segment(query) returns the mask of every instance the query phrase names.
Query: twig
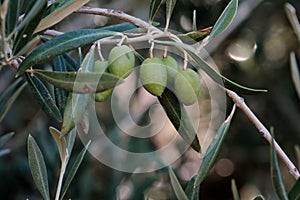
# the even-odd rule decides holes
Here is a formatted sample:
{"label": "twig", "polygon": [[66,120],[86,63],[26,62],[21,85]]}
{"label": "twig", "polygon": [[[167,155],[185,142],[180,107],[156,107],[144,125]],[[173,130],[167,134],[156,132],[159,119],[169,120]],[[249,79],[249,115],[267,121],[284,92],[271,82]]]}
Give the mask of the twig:
{"label": "twig", "polygon": [[[125,21],[130,22],[134,24],[139,27],[144,27],[142,28],[148,29],[149,28],[149,24],[146,22],[138,18],[127,14],[122,11],[118,10],[101,8],[97,8],[87,7],[85,6],[81,8],[78,10],[74,12],[78,13],[82,13],[89,14],[100,15],[115,18]],[[152,26],[150,27],[153,27],[154,29],[158,29]]]}
{"label": "twig", "polygon": [[298,169],[295,166],[289,158],[271,135],[270,133],[260,121],[246,104],[243,98],[239,96],[234,92],[230,90],[226,89],[226,92],[228,95],[234,102],[244,113],[248,118],[255,126],[261,135],[271,144],[273,139],[274,143],[274,147],[278,155],[285,164],[289,170],[289,173],[297,180],[300,176]]}

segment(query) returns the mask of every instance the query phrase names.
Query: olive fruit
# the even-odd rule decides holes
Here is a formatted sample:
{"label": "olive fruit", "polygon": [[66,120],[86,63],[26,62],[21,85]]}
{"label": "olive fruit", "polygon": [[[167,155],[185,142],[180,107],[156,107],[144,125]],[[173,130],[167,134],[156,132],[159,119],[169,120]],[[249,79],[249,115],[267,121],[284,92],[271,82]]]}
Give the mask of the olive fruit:
{"label": "olive fruit", "polygon": [[140,70],[140,78],[143,85],[146,90],[150,93],[155,96],[161,96],[165,89],[165,87],[167,83],[167,70],[164,64],[160,58],[146,58],[141,65]]}
{"label": "olive fruit", "polygon": [[109,64],[108,68],[109,72],[119,77],[125,78],[126,77],[131,73],[135,65],[135,57],[133,52],[131,48],[125,45],[120,45],[122,46],[117,46],[115,47],[110,51],[108,61],[109,59]]}
{"label": "olive fruit", "polygon": [[[101,102],[105,100],[112,94],[113,90],[113,88],[109,89],[108,89],[104,91],[95,93],[94,99],[96,100],[94,101]],[[108,67],[108,61],[103,61],[97,60],[96,62],[95,60],[94,67],[94,72],[101,73],[107,72],[106,71]]]}
{"label": "olive fruit", "polygon": [[173,84],[175,76],[176,76],[180,69],[180,68],[177,62],[173,57],[169,56],[166,57],[162,59],[162,60],[167,69],[167,81],[169,84]]}
{"label": "olive fruit", "polygon": [[178,98],[183,104],[187,105],[191,105],[195,103],[199,97],[201,88],[200,87],[200,79],[197,73],[191,69],[188,68],[188,69],[180,71],[176,76],[174,80],[174,84],[175,92]]}

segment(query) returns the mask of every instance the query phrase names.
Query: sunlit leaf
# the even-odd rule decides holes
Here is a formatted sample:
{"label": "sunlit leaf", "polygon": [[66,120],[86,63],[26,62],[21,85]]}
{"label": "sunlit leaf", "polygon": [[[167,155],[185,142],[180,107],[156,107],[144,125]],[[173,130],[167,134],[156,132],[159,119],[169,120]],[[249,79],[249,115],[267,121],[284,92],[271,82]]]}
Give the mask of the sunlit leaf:
{"label": "sunlit leaf", "polygon": [[59,131],[53,127],[49,127],[49,130],[53,138],[56,143],[57,147],[58,148],[62,164],[65,160],[66,156],[67,151],[66,153],[66,141],[64,137],[60,137],[61,135],[60,131]]}
{"label": "sunlit leaf", "polygon": [[84,157],[90,144],[90,141],[82,150],[79,155],[78,155],[69,172],[63,185],[62,191],[60,199],[64,199],[62,198],[65,196],[66,192],[69,187],[69,186],[75,175]]}
{"label": "sunlit leaf", "polygon": [[82,30],[77,30],[60,35],[49,41],[39,46],[32,51],[24,60],[20,65],[17,71],[16,77],[18,76],[31,66],[41,63],[45,62],[52,59],[57,56],[69,51],[85,45],[93,42],[102,38],[108,37],[113,35],[116,33],[109,31],[104,31],[100,29],[80,29]]}
{"label": "sunlit leaf", "polygon": [[28,155],[29,166],[36,186],[43,197],[43,199],[50,200],[49,190],[47,172],[45,163],[44,158],[40,149],[34,139],[30,134],[27,141]]}
{"label": "sunlit leaf", "polygon": [[0,122],[2,122],[2,121],[12,106],[13,104],[21,93],[27,84],[26,82],[24,83],[22,83],[24,84],[20,86],[6,102],[4,105],[1,105],[0,110]]}
{"label": "sunlit leaf", "polygon": [[196,132],[193,125],[191,120],[182,103],[179,102],[176,96],[173,92],[166,88],[164,92],[160,98],[159,96],[159,100],[165,111],[169,119],[182,138],[186,141],[186,143],[190,145],[195,151],[200,152],[201,150],[200,144],[196,134]]}
{"label": "sunlit leaf", "polygon": [[[277,195],[280,200],[288,200],[288,196],[286,191],[282,175],[280,169],[276,152],[274,146],[274,139],[272,139],[272,142],[270,146],[271,168],[271,175],[273,186]],[[270,131],[273,137],[273,129],[270,130],[272,131]]]}
{"label": "sunlit leaf", "polygon": [[150,0],[150,6],[149,15],[149,19],[150,23],[153,21],[155,16],[161,5],[163,1],[164,0]]}
{"label": "sunlit leaf", "polygon": [[57,121],[57,122],[61,122],[62,120],[61,114],[48,90],[44,84],[35,76],[32,76],[27,73],[25,75],[29,84],[31,87],[33,94],[35,97],[38,103],[46,114],[51,118]]}
{"label": "sunlit leaf", "polygon": [[231,188],[233,196],[233,199],[236,200],[240,200],[240,196],[238,190],[234,179],[232,179],[231,182]]}
{"label": "sunlit leaf", "polygon": [[[75,0],[69,0],[65,1],[56,9],[51,12],[52,13],[46,16],[46,17],[42,19],[39,25],[36,29],[35,32],[39,32],[54,25],[59,22],[63,19],[68,16],[72,13],[77,10],[84,5],[90,1],[88,0],[79,0],[81,1]],[[54,6],[56,5],[51,4]]]}
{"label": "sunlit leaf", "polygon": [[177,199],[184,200],[188,200],[188,198],[185,193],[178,180],[171,166],[168,167],[170,179],[171,180],[171,184],[177,198]]}
{"label": "sunlit leaf", "polygon": [[189,54],[192,59],[196,64],[197,69],[201,69],[214,80],[214,81],[222,86],[226,86],[225,87],[238,93],[245,94],[252,94],[264,92],[267,92],[267,90],[254,89],[245,87],[238,84],[232,81],[221,75],[217,72],[206,62],[194,52],[196,50],[189,48],[191,47],[187,45],[174,42],[166,41],[155,41],[155,43],[170,46],[174,46],[178,48],[183,49]]}
{"label": "sunlit leaf", "polygon": [[224,10],[213,27],[213,28],[210,34],[210,39],[212,39],[218,35],[226,29],[231,23],[236,14],[238,6],[238,0],[231,0],[230,2]]}
{"label": "sunlit leaf", "polygon": [[66,65],[67,63],[67,71],[72,71],[70,72],[74,71],[78,71],[78,70],[80,66],[68,53],[66,53],[62,54],[62,55],[65,60]]}
{"label": "sunlit leaf", "polygon": [[289,199],[292,200],[300,200],[300,178],[298,178],[298,179],[291,189],[288,194]]}
{"label": "sunlit leaf", "polygon": [[0,137],[0,149],[14,134],[14,132],[9,132],[11,133],[8,133]]}
{"label": "sunlit leaf", "polygon": [[207,149],[200,167],[195,181],[194,184],[194,189],[190,199],[194,200],[199,199],[198,194],[199,196],[199,191],[201,182],[203,181],[215,163],[221,149],[223,143],[227,134],[230,124],[232,118],[235,111],[235,104],[231,112],[231,113],[218,130],[215,138],[211,143]]}
{"label": "sunlit leaf", "polygon": [[63,89],[70,92],[79,93],[91,93],[103,91],[112,88],[117,84],[122,83],[120,78],[108,73],[84,72],[83,71],[79,72],[57,72],[41,70],[31,70],[27,72],[29,72],[38,75],[46,81],[50,83],[56,87]]}
{"label": "sunlit leaf", "polygon": [[14,42],[13,50],[13,54],[17,54],[31,39],[32,33],[33,35],[34,30],[38,25],[42,17],[47,6],[47,0],[37,0],[33,6],[30,10],[28,14],[25,15],[24,21],[22,21],[20,25],[15,28],[18,29],[28,18],[30,19],[24,27],[24,28],[18,30],[18,33]]}
{"label": "sunlit leaf", "polygon": [[300,100],[300,75],[298,66],[295,54],[296,53],[292,52],[290,54],[290,66],[292,79],[295,86],[295,88],[299,98]]}
{"label": "sunlit leaf", "polygon": [[178,37],[185,43],[191,44],[201,41],[207,36],[208,36],[211,30],[211,27],[207,28],[200,30],[190,32],[183,34],[179,34]]}

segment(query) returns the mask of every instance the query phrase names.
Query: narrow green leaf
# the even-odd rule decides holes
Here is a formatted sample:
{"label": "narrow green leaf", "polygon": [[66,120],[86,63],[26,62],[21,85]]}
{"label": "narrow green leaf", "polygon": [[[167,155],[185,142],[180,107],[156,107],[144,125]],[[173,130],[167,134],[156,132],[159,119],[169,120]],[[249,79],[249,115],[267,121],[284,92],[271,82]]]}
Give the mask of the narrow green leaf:
{"label": "narrow green leaf", "polygon": [[300,168],[300,145],[296,145],[294,146],[297,163],[297,167]]}
{"label": "narrow green leaf", "polygon": [[190,44],[194,44],[194,43],[202,41],[206,36],[208,36],[211,30],[211,27],[210,27],[200,30],[190,32],[183,34],[179,34],[178,37],[185,43]]}
{"label": "narrow green leaf", "polygon": [[66,193],[67,189],[68,189],[70,184],[74,177],[83,159],[90,144],[90,141],[82,150],[73,164],[69,172],[63,185],[63,186],[60,199],[64,199],[63,198]]}
{"label": "narrow green leaf", "polygon": [[2,147],[14,134],[14,132],[10,132],[0,137],[0,147]]}
{"label": "narrow green leaf", "polygon": [[173,92],[166,88],[164,92],[160,98],[159,96],[159,100],[165,111],[169,119],[172,123],[175,128],[181,136],[186,142],[188,144],[196,151],[199,152],[201,151],[201,148],[197,135],[190,118],[183,105],[178,100],[176,96]]}
{"label": "narrow green leaf", "polygon": [[21,6],[21,0],[10,0],[9,2],[7,15],[6,20],[6,28],[7,34],[11,33],[16,26],[18,21],[18,18],[20,14]]}
{"label": "narrow green leaf", "polygon": [[175,196],[176,194],[177,199],[184,200],[188,200],[188,198],[185,193],[178,180],[171,166],[168,167],[170,179],[171,180],[171,184],[175,193]]}
{"label": "narrow green leaf", "polygon": [[61,122],[62,120],[61,114],[48,90],[44,84],[35,76],[31,76],[30,74],[26,73],[25,74],[25,75],[29,84],[31,87],[33,94],[35,97],[38,103],[46,114],[51,118],[58,122]]}
{"label": "narrow green leaf", "polygon": [[267,90],[254,89],[245,87],[238,84],[232,81],[221,75],[217,72],[206,62],[200,57],[195,53],[193,52],[196,50],[189,47],[191,46],[174,42],[164,41],[155,41],[155,43],[170,46],[174,46],[181,49],[184,49],[190,56],[195,62],[198,69],[201,69],[214,80],[214,81],[222,86],[224,86],[229,89],[241,94],[252,94],[264,92],[267,92]]}
{"label": "narrow green leaf", "polygon": [[61,130],[61,135],[65,135],[69,133],[75,126],[75,123],[73,117],[73,106],[72,101],[73,93],[69,93],[66,103],[66,104],[63,117],[63,122]]}
{"label": "narrow green leaf", "polygon": [[[67,91],[57,87],[54,87],[54,92],[56,104],[58,107],[61,113],[62,116],[63,114],[63,112],[65,107],[66,101],[68,94],[68,92]],[[67,70],[67,65],[63,56],[58,56],[54,58],[54,62],[53,69],[55,71],[66,72]]]}
{"label": "narrow green leaf", "polygon": [[192,25],[193,29],[191,30],[196,31],[197,31],[197,19],[196,10],[194,10],[193,13],[193,24]]}
{"label": "narrow green leaf", "polygon": [[173,12],[173,10],[176,4],[176,0],[166,0],[166,24],[169,25],[170,19]]}
{"label": "narrow green leaf", "polygon": [[41,70],[31,70],[27,72],[29,72],[38,75],[46,81],[58,88],[60,88],[70,92],[79,93],[91,93],[103,91],[112,88],[118,84],[122,83],[122,78],[120,81],[120,78],[108,73],[85,72],[57,72]]}
{"label": "narrow green leaf", "polygon": [[240,200],[240,196],[237,188],[236,183],[234,179],[232,179],[231,182],[231,188],[233,195],[233,199],[236,200]]}
{"label": "narrow green leaf", "polygon": [[64,162],[67,154],[66,149],[66,141],[64,137],[59,137],[61,136],[61,132],[59,131],[53,127],[49,127],[49,130],[53,138],[56,143],[57,147],[58,148],[62,164]]}
{"label": "narrow green leaf", "polygon": [[69,155],[68,160],[72,152],[76,137],[77,134],[76,129],[77,128],[73,128],[70,132],[69,130],[69,134],[65,136],[67,147],[68,155],[68,157]]}
{"label": "narrow green leaf", "polygon": [[257,196],[252,200],[264,200],[264,197],[261,195],[259,195]]}
{"label": "narrow green leaf", "polygon": [[67,71],[69,71],[73,72],[74,71],[78,71],[78,70],[80,66],[81,65],[78,65],[76,61],[67,53],[64,53],[63,56],[64,60],[65,58],[65,62],[67,65]]}
{"label": "narrow green leaf", "polygon": [[42,195],[44,199],[49,200],[50,200],[49,189],[48,182],[47,171],[45,163],[44,158],[41,151],[33,137],[29,134],[27,144],[28,152],[28,156],[29,166],[35,183],[37,188]]}
{"label": "narrow green leaf", "polygon": [[41,37],[38,35],[37,35],[24,45],[14,56],[17,57],[22,56],[28,53],[29,52],[38,45],[41,40]]}
{"label": "narrow green leaf", "polygon": [[[280,200],[288,200],[288,195],[286,191],[282,175],[280,169],[276,152],[274,146],[274,139],[273,139],[271,144],[270,147],[271,166],[271,173],[272,183],[277,195]],[[270,131],[273,137],[273,129],[270,130],[272,131]]]}
{"label": "narrow green leaf", "polygon": [[231,0],[230,2],[222,13],[220,17],[219,17],[212,30],[210,34],[210,39],[212,39],[218,35],[226,29],[231,23],[236,14],[238,6],[238,0]]}
{"label": "narrow green leaf", "polygon": [[1,105],[0,112],[0,124],[4,118],[9,110],[12,106],[15,101],[21,93],[27,84],[26,82],[18,88],[14,93],[7,101],[2,107]]}
{"label": "narrow green leaf", "polygon": [[149,20],[151,24],[152,22],[153,21],[155,16],[161,5],[163,1],[161,0],[150,0],[150,5],[149,16]]}
{"label": "narrow green leaf", "polygon": [[291,189],[288,194],[289,199],[292,200],[300,200],[300,178],[298,178],[298,179]]}
{"label": "narrow green leaf", "polygon": [[74,0],[67,0],[69,1],[64,1],[64,3],[62,4],[56,9],[51,12],[52,13],[46,16],[46,17],[42,19],[38,27],[36,28],[35,33],[38,32],[39,32],[56,24],[72,13],[77,10],[84,5],[90,1],[88,0],[80,0],[82,1]]}
{"label": "narrow green leaf", "polygon": [[14,42],[13,51],[13,53],[14,55],[18,53],[31,39],[33,33],[35,29],[38,25],[42,17],[47,6],[47,0],[37,0],[36,2],[31,9],[28,14],[26,14],[23,22],[21,22],[20,27],[24,22],[25,24],[26,19],[29,18],[28,23],[21,29],[19,29],[19,31]]}
{"label": "narrow green leaf", "polygon": [[[189,200],[191,196],[192,196],[194,188],[194,183],[196,179],[197,175],[194,175],[190,180],[187,185],[185,191],[186,196],[187,194],[187,196]],[[196,190],[195,192],[197,192]]]}
{"label": "narrow green leaf", "polygon": [[60,55],[66,52],[77,48],[93,42],[102,38],[103,38],[115,35],[115,33],[110,31],[104,31],[100,29],[80,29],[82,30],[77,30],[60,35],[49,41],[39,46],[32,51],[24,60],[20,65],[17,71],[16,77],[18,76],[31,66],[48,61],[59,55]]}
{"label": "narrow green leaf", "polygon": [[292,52],[290,54],[290,67],[292,79],[295,86],[295,88],[299,98],[300,100],[300,75],[298,66],[295,54],[296,53]]}
{"label": "narrow green leaf", "polygon": [[134,24],[128,22],[124,23],[114,25],[108,26],[107,26],[101,29],[104,31],[104,30],[108,31],[119,32],[128,32],[126,31],[137,29],[137,28]]}
{"label": "narrow green leaf", "polygon": [[231,113],[218,130],[215,138],[208,147],[203,159],[202,163],[199,169],[196,179],[194,183],[194,188],[193,193],[191,197],[192,200],[194,200],[198,199],[198,195],[200,187],[201,182],[203,181],[215,163],[221,149],[221,147],[224,141],[228,131],[230,124],[232,118],[236,107],[235,104],[231,112]]}

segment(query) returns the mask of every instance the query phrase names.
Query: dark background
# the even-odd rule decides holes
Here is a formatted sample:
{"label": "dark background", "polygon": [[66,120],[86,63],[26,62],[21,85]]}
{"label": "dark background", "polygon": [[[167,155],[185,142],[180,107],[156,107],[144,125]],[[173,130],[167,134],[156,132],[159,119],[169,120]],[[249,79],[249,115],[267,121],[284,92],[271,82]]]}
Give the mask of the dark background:
{"label": "dark background", "polygon": [[[267,128],[274,125],[277,141],[293,161],[297,163],[295,155],[294,146],[300,143],[300,110],[299,101],[291,79],[289,64],[289,54],[293,50],[300,59],[299,44],[284,12],[284,5],[286,1],[277,0],[275,1],[263,1],[256,7],[251,10],[250,14],[231,31],[226,38],[222,38],[218,44],[213,42],[209,49],[212,57],[223,75],[243,85],[258,88],[267,88],[269,93],[250,96],[243,96],[249,106]],[[46,117],[33,98],[31,91],[27,88],[18,99],[0,126],[0,133],[3,134],[9,131],[15,131],[15,136],[5,145],[13,150],[10,154],[0,158],[0,199],[40,199],[29,170],[27,159],[26,139],[29,133],[35,137],[44,154],[47,166],[50,189],[52,196],[55,192],[59,171],[59,157],[54,143],[48,131],[49,125],[58,126]],[[228,163],[233,170],[224,176],[214,169],[201,185],[201,199],[232,199],[231,188],[231,179],[235,179],[242,199],[250,199],[256,194],[262,194],[268,199],[274,199],[274,190],[271,184],[270,173],[269,145],[241,111],[237,110],[219,158],[224,162],[219,164],[221,169],[228,167]],[[71,186],[67,196],[73,199],[114,199],[120,189],[120,181],[130,180],[133,186],[131,190],[132,194],[128,199],[143,199],[143,194],[157,195],[161,199],[173,199],[166,169],[151,173],[134,175],[124,173],[113,170],[101,164],[91,156],[87,154]],[[181,32],[191,31],[192,10],[197,9],[197,21],[198,29],[206,28],[213,25],[229,1],[205,0],[178,0],[172,18],[171,29]],[[147,20],[149,1],[131,0],[123,0],[121,1],[92,1],[91,6],[119,9]],[[56,27],[63,32],[89,26],[90,27],[109,24],[118,22],[116,20],[96,19],[100,21],[82,21],[79,14],[74,14]],[[0,78],[0,92],[13,80],[15,70],[7,68],[2,68]],[[284,165],[280,165],[282,170],[287,189],[290,189],[294,181]],[[164,25],[164,9],[161,9],[155,20]],[[81,141],[77,139],[74,154],[78,153],[82,147]],[[239,2],[240,6],[246,4],[251,7],[255,1],[245,0]],[[300,13],[300,1],[289,1]],[[187,181],[179,175],[184,187]],[[228,111],[233,104],[228,98]],[[156,182],[160,182],[163,186],[158,187]],[[193,165],[199,166],[199,161]],[[242,14],[236,17],[243,18]]]}

